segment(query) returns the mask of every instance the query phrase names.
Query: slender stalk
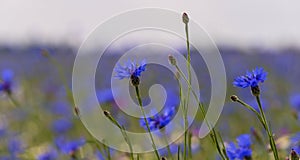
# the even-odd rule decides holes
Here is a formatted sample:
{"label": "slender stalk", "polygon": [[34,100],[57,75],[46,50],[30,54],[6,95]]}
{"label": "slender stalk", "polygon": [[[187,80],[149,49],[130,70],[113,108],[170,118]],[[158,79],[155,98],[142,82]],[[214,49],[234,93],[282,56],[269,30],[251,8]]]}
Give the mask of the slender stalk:
{"label": "slender stalk", "polygon": [[110,114],[110,112],[105,110],[104,113],[105,116],[119,128],[126,143],[127,143],[130,150],[130,156],[131,160],[134,160],[132,145],[131,145],[128,135],[127,135],[125,127],[123,125],[119,125],[121,124]]}
{"label": "slender stalk", "polygon": [[178,160],[180,160],[180,151],[181,149],[179,144],[178,146],[178,153],[177,154]]}
{"label": "slender stalk", "polygon": [[111,160],[110,148],[105,145],[106,150],[107,154],[107,156],[108,160]]}
{"label": "slender stalk", "polygon": [[156,156],[158,160],[160,160],[160,157],[156,148],[156,146],[151,132],[148,121],[147,121],[145,112],[143,107],[142,102],[140,95],[138,86],[135,86],[136,95],[137,97],[140,108],[143,115],[144,120],[146,124],[147,129],[149,133],[150,138],[152,142],[152,146],[154,150]]}
{"label": "slender stalk", "polygon": [[[162,129],[161,132],[163,135],[164,140],[166,144],[168,143],[166,136],[165,129]],[[167,144],[167,149],[169,157],[173,160],[173,158],[169,144],[168,146]]]}
{"label": "slender stalk", "polygon": [[192,144],[191,146],[192,142],[192,135],[190,132],[188,135],[188,150],[189,150],[188,154],[190,159],[192,159]]}
{"label": "slender stalk", "polygon": [[[54,58],[47,52],[49,51],[44,50],[42,54],[47,58],[48,58],[49,62],[53,65],[58,72],[60,80],[61,80],[65,88],[66,94],[66,98],[74,110],[77,110],[76,106],[75,108],[75,103],[74,103],[72,91],[68,84],[67,78],[66,78],[64,70],[62,65]],[[98,140],[92,135],[91,134],[86,128],[87,127],[83,127],[87,132],[89,136],[90,136],[97,148],[100,152],[102,151],[101,146],[99,144]],[[78,116],[80,120],[80,115],[78,113],[74,113],[79,115],[77,115],[75,116]]]}
{"label": "slender stalk", "polygon": [[[188,107],[190,96],[190,88],[188,88],[188,90],[185,112],[184,122],[185,126],[184,141],[184,159],[186,160],[187,158],[187,154],[188,150],[187,143],[188,125],[188,122],[187,117]],[[186,42],[187,50],[187,67],[188,77],[188,81],[191,85],[191,64],[190,66],[191,61],[190,46],[189,38],[188,23],[185,23]]]}
{"label": "slender stalk", "polygon": [[[193,95],[197,102],[202,114],[202,118],[203,117],[205,122],[208,126],[208,127],[211,131],[210,136],[212,140],[216,146],[218,152],[222,159],[225,160],[225,159],[228,160],[228,157],[225,151],[225,153],[222,152],[216,133],[215,128],[210,126],[209,122],[205,119],[205,116],[206,112],[203,105],[202,104],[198,98],[197,95],[194,90],[193,90],[191,85],[188,80],[184,74],[178,66],[178,65],[175,64],[175,66],[177,70],[181,77],[183,77],[183,78],[188,85],[188,86],[190,89]],[[222,146],[224,146],[223,143]]]}
{"label": "slender stalk", "polygon": [[262,108],[261,101],[260,102],[260,97],[258,96],[256,96],[256,98],[259,108],[261,115],[261,117],[264,123],[268,136],[271,148],[273,152],[274,158],[275,160],[279,160],[278,152],[277,149],[276,144],[274,139],[273,134],[270,128],[266,119],[266,117]]}
{"label": "slender stalk", "polygon": [[239,99],[237,99],[236,102],[237,102],[244,106],[248,109],[252,111],[254,114],[255,112],[255,114],[259,120],[262,124],[265,129],[266,129],[266,127],[264,121],[261,116],[261,114],[254,109],[254,108],[243,101]]}
{"label": "slender stalk", "polygon": [[123,125],[121,130],[123,134],[123,136],[125,139],[125,140],[129,147],[130,151],[130,159],[133,160],[134,160],[133,150],[132,145],[127,134],[124,126]]}

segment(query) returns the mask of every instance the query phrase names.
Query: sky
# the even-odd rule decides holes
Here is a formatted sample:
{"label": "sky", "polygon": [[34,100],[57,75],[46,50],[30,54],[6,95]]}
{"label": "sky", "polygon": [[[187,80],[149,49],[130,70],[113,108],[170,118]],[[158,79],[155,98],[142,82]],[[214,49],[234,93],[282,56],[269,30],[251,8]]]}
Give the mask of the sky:
{"label": "sky", "polygon": [[300,13],[300,0],[287,0],[283,1],[275,0],[197,0],[120,0],[100,1],[92,0],[88,1],[70,0],[53,0],[49,1],[35,0],[0,0],[0,43],[9,43],[26,44],[34,42],[47,43],[67,43],[78,46],[84,39],[97,25],[114,16],[123,12],[134,9],[149,7],[161,8],[173,10],[180,13],[187,12],[193,20],[202,25],[207,31],[217,44],[234,45],[254,45],[271,46],[300,45],[300,23],[299,19]]}

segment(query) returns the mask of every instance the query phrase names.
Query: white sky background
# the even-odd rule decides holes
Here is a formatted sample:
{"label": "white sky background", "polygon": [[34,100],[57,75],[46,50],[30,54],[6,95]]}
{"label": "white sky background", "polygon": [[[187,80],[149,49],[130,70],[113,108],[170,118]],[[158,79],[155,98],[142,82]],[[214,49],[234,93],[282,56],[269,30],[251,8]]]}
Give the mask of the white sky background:
{"label": "white sky background", "polygon": [[35,0],[0,0],[0,43],[17,43],[26,44],[31,42],[52,43],[57,43],[66,42],[70,44],[78,46],[84,39],[87,34],[100,23],[113,16],[128,10],[147,7],[154,7],[170,9],[180,12],[186,11],[192,19],[204,27],[218,44],[237,45],[242,45],[282,46],[289,45],[300,46],[300,0],[213,0],[187,0],[183,1],[169,0],[114,0],[106,1],[92,0],[88,1],[70,0],[53,0],[49,1]]}

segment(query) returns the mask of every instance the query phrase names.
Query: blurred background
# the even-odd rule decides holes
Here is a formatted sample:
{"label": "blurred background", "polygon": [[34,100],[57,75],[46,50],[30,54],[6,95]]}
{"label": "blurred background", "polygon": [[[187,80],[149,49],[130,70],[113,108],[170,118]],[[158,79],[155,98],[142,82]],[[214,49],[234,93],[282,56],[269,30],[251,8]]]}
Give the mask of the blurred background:
{"label": "blurred background", "polygon": [[[62,152],[65,157],[69,156],[72,151],[82,146],[81,139],[90,140],[89,135],[81,124],[80,120],[74,114],[74,107],[69,92],[70,88],[73,63],[78,49],[80,45],[88,35],[97,25],[114,16],[129,10],[147,7],[170,9],[179,13],[187,12],[192,19],[204,28],[215,42],[220,51],[225,64],[228,83],[227,97],[233,94],[237,94],[248,103],[255,105],[254,100],[249,90],[236,89],[231,85],[234,78],[257,66],[264,67],[268,73],[268,79],[262,87],[262,98],[274,131],[278,138],[295,134],[300,128],[298,117],[300,110],[300,88],[299,84],[300,72],[300,22],[297,18],[300,14],[300,1],[292,0],[288,1],[270,0],[262,1],[258,0],[244,1],[234,0],[220,1],[212,0],[208,1],[200,0],[182,1],[166,0],[162,1],[154,0],[127,0],[99,1],[93,0],[88,2],[69,0],[60,1],[56,0],[48,1],[29,0],[25,1],[7,0],[0,0],[0,73],[2,73],[1,82],[5,81],[7,70],[13,71],[12,86],[12,92],[13,102],[4,92],[0,92],[0,158],[15,156],[22,159],[34,159],[45,153]],[[240,134],[249,133],[254,130],[260,133],[262,129],[254,116],[244,108],[232,102],[227,98],[222,115],[218,123],[218,127],[225,141],[230,141]],[[127,44],[122,44],[114,48],[109,49],[99,68],[110,68],[105,72],[97,73],[97,90],[99,94],[99,101],[118,119],[128,125],[131,130],[142,130],[136,119],[130,119],[117,109],[109,91],[110,81],[104,81],[102,77],[111,76],[113,67],[118,59],[113,53],[123,53],[129,49]],[[204,104],[208,105],[210,94],[210,78],[202,58],[193,51],[192,56],[192,64],[200,81],[202,100]],[[207,140],[201,140],[200,147],[202,151],[196,152],[194,157],[206,157],[207,160],[216,158],[214,149]],[[83,147],[83,151],[89,159],[105,157],[106,153],[100,153],[93,143]],[[152,77],[156,74],[155,70],[146,74],[148,84],[156,82],[164,84],[174,80],[169,72],[167,78]],[[116,160],[123,158],[129,155],[113,152]],[[287,145],[283,148],[282,155],[287,155],[291,146]],[[145,85],[144,102],[148,103],[149,99],[146,91],[149,85]],[[185,44],[178,44],[178,50],[185,54]],[[191,130],[197,131],[199,124],[194,124]],[[74,149],[64,146],[61,142],[69,145],[75,145]],[[255,144],[257,148],[256,156],[260,156],[259,145]],[[248,122],[243,125],[239,122]],[[285,140],[290,142],[289,137]]]}

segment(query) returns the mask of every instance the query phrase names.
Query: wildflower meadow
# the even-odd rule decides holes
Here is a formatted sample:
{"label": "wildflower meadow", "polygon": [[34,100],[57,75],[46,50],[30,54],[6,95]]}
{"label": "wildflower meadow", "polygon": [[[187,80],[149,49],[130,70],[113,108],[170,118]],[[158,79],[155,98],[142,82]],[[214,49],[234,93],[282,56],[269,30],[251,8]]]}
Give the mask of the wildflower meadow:
{"label": "wildflower meadow", "polygon": [[[76,60],[77,49],[63,45],[53,45],[45,46],[32,44],[27,46],[0,46],[0,160],[57,160],[158,160],[294,160],[298,160],[300,155],[300,90],[299,81],[300,75],[299,68],[300,50],[294,47],[279,49],[252,48],[242,49],[232,46],[217,46],[224,64],[226,79],[225,85],[226,89],[225,101],[222,106],[222,111],[215,124],[206,116],[210,109],[210,100],[221,101],[221,98],[210,96],[213,92],[213,81],[210,73],[214,70],[207,66],[206,62],[192,42],[193,37],[190,16],[185,12],[178,19],[183,35],[184,44],[177,44],[177,49],[184,60],[183,64],[179,56],[174,52],[163,53],[150,49],[144,51],[143,56],[132,56],[119,61],[121,55],[131,50],[125,47],[116,48],[112,47],[108,48],[102,56],[95,70],[93,86],[98,105],[89,105],[93,97],[82,93],[78,94],[83,103],[74,96],[75,84],[72,80],[72,75],[75,71],[74,67]],[[84,77],[78,81],[80,85],[79,90],[87,88],[85,71],[81,70],[76,73]],[[153,64],[153,59],[163,60],[174,73],[162,65]],[[157,84],[164,87],[164,94],[159,93],[150,86]],[[153,97],[162,98],[166,95],[165,101],[161,104],[155,103]],[[202,125],[206,126],[207,134],[203,137],[199,136],[202,131]],[[137,116],[131,116],[124,111],[133,109]],[[114,84],[125,84],[126,93]],[[93,117],[104,117],[100,121]],[[196,82],[199,89],[193,86]],[[131,100],[135,105],[130,105]],[[90,120],[95,123],[89,124]]]}

